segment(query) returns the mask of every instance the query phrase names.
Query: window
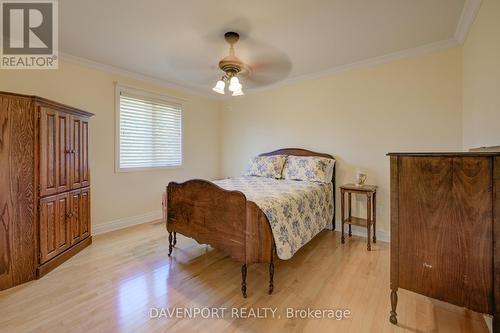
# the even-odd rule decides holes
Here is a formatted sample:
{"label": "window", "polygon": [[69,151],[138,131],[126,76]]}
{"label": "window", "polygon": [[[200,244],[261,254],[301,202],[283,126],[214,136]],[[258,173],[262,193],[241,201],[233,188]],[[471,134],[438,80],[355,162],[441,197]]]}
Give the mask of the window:
{"label": "window", "polygon": [[174,102],[164,97],[117,86],[117,171],[124,171],[171,167],[182,166],[182,104]]}

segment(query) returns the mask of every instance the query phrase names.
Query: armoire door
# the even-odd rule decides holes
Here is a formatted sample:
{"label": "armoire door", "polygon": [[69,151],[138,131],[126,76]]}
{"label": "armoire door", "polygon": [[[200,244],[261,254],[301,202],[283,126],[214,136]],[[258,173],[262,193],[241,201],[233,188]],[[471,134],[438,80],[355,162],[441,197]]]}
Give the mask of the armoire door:
{"label": "armoire door", "polygon": [[45,263],[62,252],[69,248],[70,244],[69,211],[69,196],[67,192],[62,194],[42,198],[40,201],[40,264]]}
{"label": "armoire door", "polygon": [[90,185],[90,178],[89,155],[89,118],[82,118],[81,121],[81,180],[81,187],[85,187]]}
{"label": "armoire door", "polygon": [[51,195],[69,190],[70,184],[70,159],[71,155],[70,144],[70,116],[66,113],[57,111],[43,106],[40,110],[40,195],[43,196]]}
{"label": "armoire door", "polygon": [[491,229],[492,220],[491,211],[491,163],[489,158],[415,157],[400,157],[399,168],[399,221],[398,225],[399,243],[399,286],[403,288],[434,298],[470,308],[478,312],[488,313],[491,285],[491,264],[492,260]]}
{"label": "armoire door", "polygon": [[70,198],[71,234],[71,244],[75,244],[84,239],[90,235],[90,222],[91,218],[90,213],[90,187],[80,189],[71,191],[70,194]]}
{"label": "armoire door", "polygon": [[57,192],[59,193],[67,191],[70,189],[70,169],[71,171],[70,163],[71,159],[70,136],[70,116],[66,113],[62,112],[58,112],[57,117],[57,132],[56,137],[58,141],[57,150],[57,167],[58,169],[56,174],[57,176]]}
{"label": "armoire door", "polygon": [[76,189],[82,187],[82,163],[81,158],[82,136],[82,119],[77,116],[71,116],[71,177],[70,175],[71,183],[71,189]]}
{"label": "armoire door", "polygon": [[80,198],[81,202],[80,207],[80,217],[79,215],[80,221],[79,223],[80,227],[80,238],[83,239],[90,235],[90,222],[91,218],[90,213],[91,213],[90,208],[90,188],[86,187],[81,190],[81,194]]}
{"label": "armoire door", "polygon": [[59,170],[58,166],[59,160],[59,153],[60,151],[58,145],[59,141],[58,130],[58,111],[43,107],[39,109],[40,123],[40,196],[44,196],[56,194],[58,186],[57,183]]}
{"label": "armoire door", "polygon": [[80,219],[81,213],[81,190],[79,189],[70,192],[70,225],[71,243],[72,245],[78,243],[81,239],[81,228],[80,223],[81,217]]}

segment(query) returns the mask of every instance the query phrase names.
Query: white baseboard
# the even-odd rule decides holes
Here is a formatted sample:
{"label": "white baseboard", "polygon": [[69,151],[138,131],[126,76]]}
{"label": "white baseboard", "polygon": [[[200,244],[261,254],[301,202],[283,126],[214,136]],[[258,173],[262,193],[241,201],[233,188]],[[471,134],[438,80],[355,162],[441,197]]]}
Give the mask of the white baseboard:
{"label": "white baseboard", "polygon": [[109,222],[92,226],[92,235],[96,235],[108,232],[125,228],[132,226],[151,222],[162,218],[162,214],[161,210],[158,210],[134,216],[117,219]]}
{"label": "white baseboard", "polygon": [[[355,226],[353,224],[352,229],[352,233],[353,235],[362,237],[366,238],[367,236],[367,229],[363,227]],[[390,233],[384,230],[377,230],[376,233],[377,240],[379,240],[385,242],[390,242]],[[337,222],[336,227],[336,231],[342,232],[341,231],[341,226],[340,222]],[[347,225],[346,227],[345,225],[345,232],[347,233],[348,229]]]}

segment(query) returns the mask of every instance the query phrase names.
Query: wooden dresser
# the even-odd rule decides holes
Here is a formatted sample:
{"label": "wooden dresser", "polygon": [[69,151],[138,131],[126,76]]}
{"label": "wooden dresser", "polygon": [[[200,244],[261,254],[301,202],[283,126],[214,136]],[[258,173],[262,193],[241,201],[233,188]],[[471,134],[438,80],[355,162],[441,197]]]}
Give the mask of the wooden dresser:
{"label": "wooden dresser", "polygon": [[494,331],[500,332],[500,153],[391,153],[390,158],[391,180],[391,298],[392,308],[390,319],[392,323],[397,323],[397,289],[402,288],[479,312],[493,315]]}
{"label": "wooden dresser", "polygon": [[45,274],[91,243],[90,228],[90,183],[89,160],[89,119],[93,114],[38,97],[0,92],[0,286],[1,290],[35,279]]}

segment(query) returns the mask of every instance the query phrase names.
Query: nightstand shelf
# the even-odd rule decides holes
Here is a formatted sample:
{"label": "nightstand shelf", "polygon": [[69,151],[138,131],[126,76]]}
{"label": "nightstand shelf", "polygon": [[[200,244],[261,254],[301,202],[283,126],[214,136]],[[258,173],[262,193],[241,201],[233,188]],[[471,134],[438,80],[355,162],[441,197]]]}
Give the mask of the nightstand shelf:
{"label": "nightstand shelf", "polygon": [[[349,217],[351,218],[347,218],[344,220],[344,224],[353,225],[363,227],[367,227],[367,219],[365,218],[353,217]],[[371,226],[372,225],[374,224],[374,220],[372,219],[370,222]]]}

